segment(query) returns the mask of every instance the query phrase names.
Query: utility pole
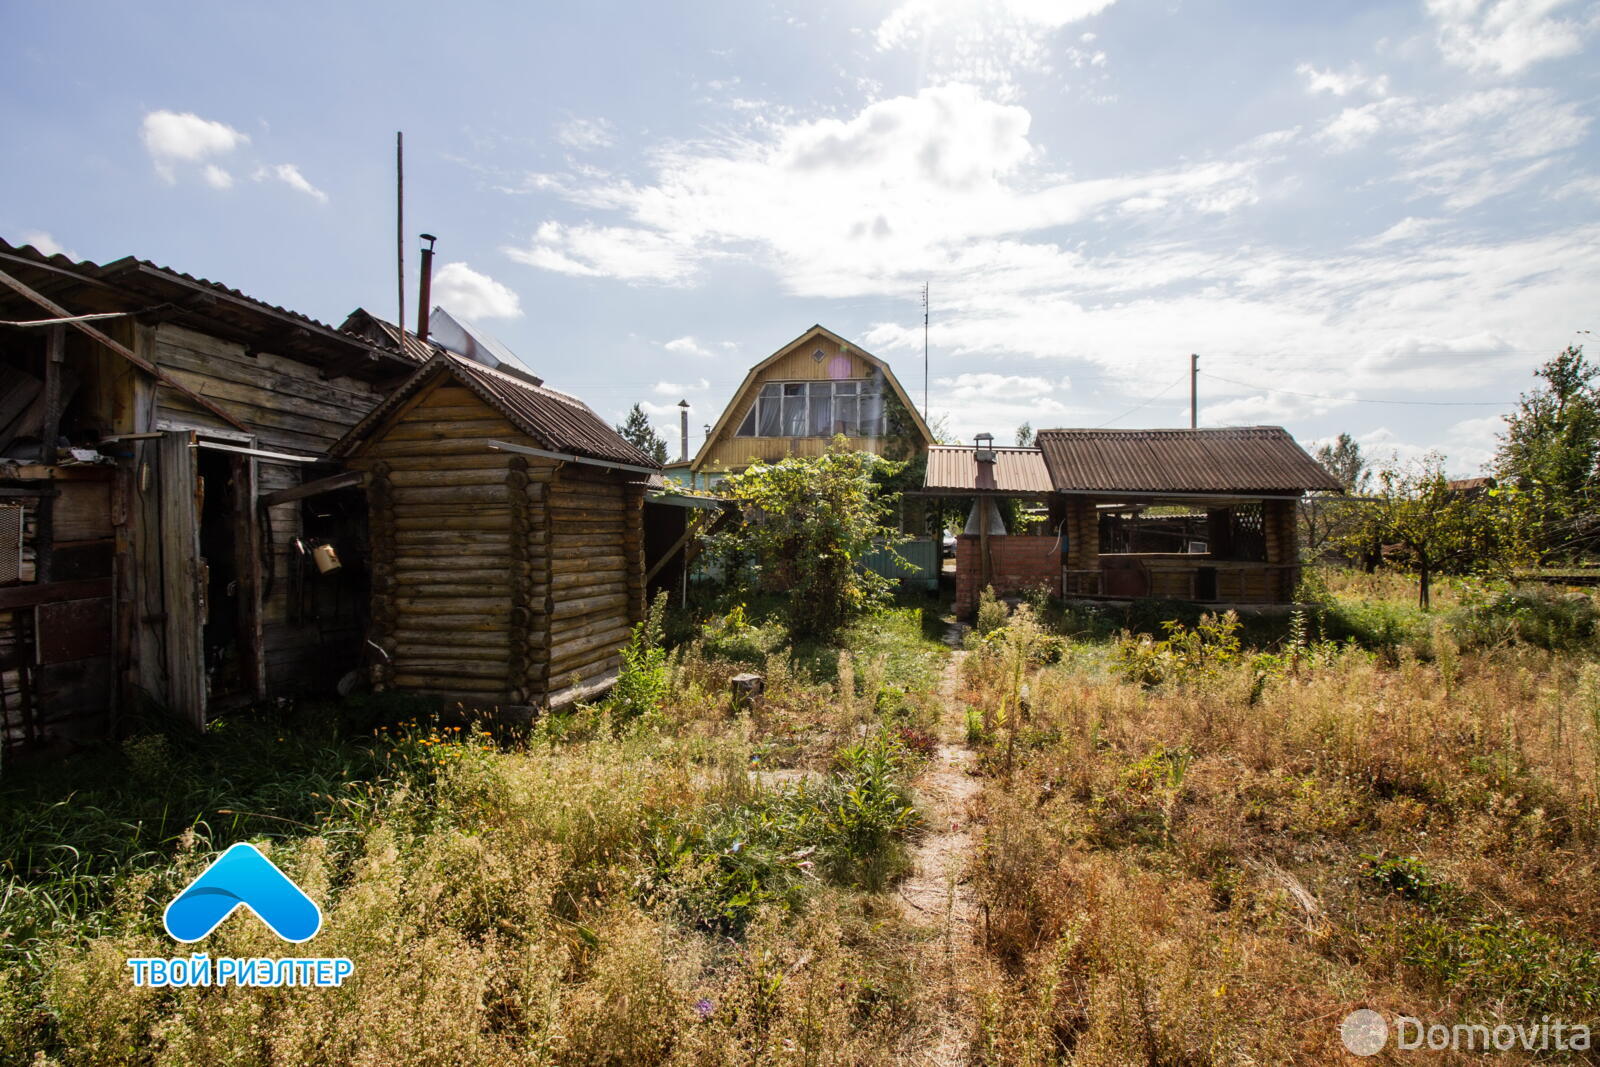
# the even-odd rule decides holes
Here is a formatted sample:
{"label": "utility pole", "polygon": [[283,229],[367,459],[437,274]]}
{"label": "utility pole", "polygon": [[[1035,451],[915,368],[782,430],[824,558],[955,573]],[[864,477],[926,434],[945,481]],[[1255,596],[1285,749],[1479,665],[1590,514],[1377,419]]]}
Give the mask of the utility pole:
{"label": "utility pole", "polygon": [[404,337],[406,321],[405,312],[406,301],[405,296],[404,247],[405,237],[403,207],[403,132],[396,133],[397,223],[397,314],[396,325],[399,331],[401,352],[404,353]]}
{"label": "utility pole", "polygon": [[926,281],[922,289],[922,303],[924,310],[924,402],[923,413],[925,421],[929,415],[928,382],[929,377],[928,340],[930,299],[930,290],[929,285]]}
{"label": "utility pole", "polygon": [[1197,392],[1198,354],[1191,354],[1191,408],[1190,429],[1196,429],[1198,424],[1197,413]]}

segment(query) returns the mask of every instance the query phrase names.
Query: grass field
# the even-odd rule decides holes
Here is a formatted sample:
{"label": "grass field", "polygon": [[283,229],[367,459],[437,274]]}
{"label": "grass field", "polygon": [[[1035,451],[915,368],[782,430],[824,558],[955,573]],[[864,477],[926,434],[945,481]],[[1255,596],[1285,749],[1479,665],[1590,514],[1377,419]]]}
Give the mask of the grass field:
{"label": "grass field", "polygon": [[[200,739],[148,728],[114,748],[46,766],[8,768],[0,805],[5,891],[0,923],[0,1061],[73,1064],[528,1063],[1329,1063],[1342,1057],[1337,1022],[1356,1006],[1444,1021],[1600,1020],[1600,680],[1593,599],[1581,593],[1511,594],[1464,585],[1442,588],[1425,616],[1402,577],[1334,575],[1306,614],[1242,627],[1177,610],[1129,618],[1050,605],[987,611],[983,629],[952,654],[940,605],[910,600],[827,643],[797,647],[755,606],[669,628],[681,642],[629,699],[546,718],[527,731],[444,724],[413,703],[377,698],[216,724]],[[296,947],[237,915],[198,947],[214,956],[348,955],[356,973],[341,989],[135,989],[126,959],[186,954],[161,931],[161,909],[221,847],[252,839],[324,907],[324,932]],[[974,917],[963,925],[907,905],[901,893],[927,839],[960,823],[959,887]],[[978,788],[954,816],[926,787],[950,745],[968,752]],[[755,667],[768,690],[749,710],[730,710],[726,679]]]}

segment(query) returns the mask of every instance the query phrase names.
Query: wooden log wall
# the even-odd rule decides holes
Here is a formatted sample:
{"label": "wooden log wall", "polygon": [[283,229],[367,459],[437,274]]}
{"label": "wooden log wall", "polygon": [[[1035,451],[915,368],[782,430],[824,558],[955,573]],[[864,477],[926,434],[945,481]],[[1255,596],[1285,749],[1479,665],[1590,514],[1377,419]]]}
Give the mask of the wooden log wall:
{"label": "wooden log wall", "polygon": [[528,702],[543,685],[544,658],[539,643],[548,588],[536,549],[547,528],[542,503],[556,464],[489,450],[488,440],[524,441],[523,435],[465,388],[447,383],[421,395],[350,460],[350,466],[368,470],[369,532],[373,572],[372,637],[390,657],[374,676],[377,684],[442,695],[475,706]]}
{"label": "wooden log wall", "polygon": [[514,455],[508,461],[507,487],[512,511],[509,563],[512,605],[507,672],[508,698],[516,705],[536,703],[546,690],[549,640],[548,627],[552,604],[549,564],[550,524],[548,493],[553,467],[546,469],[531,463],[527,457]]}
{"label": "wooden log wall", "polygon": [[548,693],[583,686],[620,667],[621,655],[632,625],[644,616],[642,509],[643,487],[625,484],[623,474],[569,463],[551,485],[549,557],[550,588]]}
{"label": "wooden log wall", "polygon": [[1081,496],[1066,496],[1060,506],[1064,509],[1067,547],[1063,560],[1063,595],[1095,595],[1099,594],[1099,517],[1092,498]]}
{"label": "wooden log wall", "polygon": [[1276,579],[1271,599],[1281,602],[1292,601],[1300,577],[1296,565],[1299,559],[1298,518],[1294,501],[1266,500],[1263,504],[1263,523],[1268,563],[1283,565],[1281,569],[1275,571]]}

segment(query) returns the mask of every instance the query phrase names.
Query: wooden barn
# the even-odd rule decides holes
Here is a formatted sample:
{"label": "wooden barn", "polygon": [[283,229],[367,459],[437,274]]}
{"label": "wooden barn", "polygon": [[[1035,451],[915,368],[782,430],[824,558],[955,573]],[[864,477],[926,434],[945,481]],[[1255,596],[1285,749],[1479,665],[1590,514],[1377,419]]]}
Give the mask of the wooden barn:
{"label": "wooden barn", "polygon": [[[365,511],[358,492],[310,494],[304,486],[335,475],[325,451],[419,364],[414,357],[208,281],[132,257],[98,265],[0,242],[0,713],[8,743],[101,736],[115,713],[142,703],[165,708],[199,726],[220,707],[328,687],[361,661],[367,599],[362,569]],[[332,545],[351,565],[324,574],[311,559],[318,545]]]}
{"label": "wooden barn", "polygon": [[629,632],[646,609],[642,509],[649,478],[661,469],[580,401],[506,369],[496,370],[452,353],[440,351],[336,444],[331,453],[365,474],[370,511],[371,637],[384,653],[373,669],[375,686],[437,695],[475,707],[557,706],[597,692],[615,680]]}

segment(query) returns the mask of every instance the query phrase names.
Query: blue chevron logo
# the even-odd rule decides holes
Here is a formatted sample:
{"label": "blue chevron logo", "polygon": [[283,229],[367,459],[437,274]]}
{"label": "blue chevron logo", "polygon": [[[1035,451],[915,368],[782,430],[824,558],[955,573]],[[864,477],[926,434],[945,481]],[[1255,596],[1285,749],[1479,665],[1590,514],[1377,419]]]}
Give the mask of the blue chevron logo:
{"label": "blue chevron logo", "polygon": [[322,919],[319,907],[252,844],[236,843],[215,860],[165,908],[164,924],[169,935],[181,942],[195,942],[207,936],[241,905],[253,913],[283,940],[293,943],[306,942],[319,931]]}

